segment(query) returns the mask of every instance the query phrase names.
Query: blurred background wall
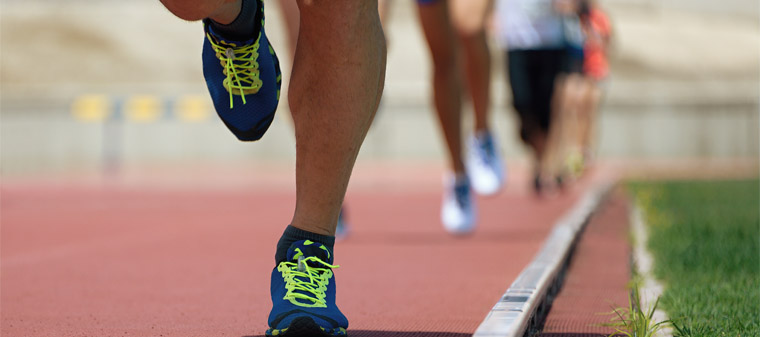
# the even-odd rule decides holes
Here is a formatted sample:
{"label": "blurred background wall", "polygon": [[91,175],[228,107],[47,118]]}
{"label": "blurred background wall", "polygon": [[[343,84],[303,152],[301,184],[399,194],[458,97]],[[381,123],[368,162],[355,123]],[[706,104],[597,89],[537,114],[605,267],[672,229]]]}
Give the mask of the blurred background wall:
{"label": "blurred background wall", "polygon": [[[201,72],[200,53],[203,36],[201,24],[185,22],[174,17],[156,0],[115,1],[111,0],[1,0],[0,5],[0,165],[3,176],[153,165],[186,165],[248,161],[286,162],[294,160],[294,143],[286,106],[282,103],[279,117],[263,140],[254,144],[237,143],[212,111]],[[641,160],[663,159],[758,160],[759,146],[760,9],[756,0],[599,0],[613,21],[612,74],[600,115],[599,157]],[[445,153],[430,101],[429,58],[419,27],[413,0],[395,0],[387,30],[389,49],[386,89],[381,108],[360,155],[360,160],[440,160]],[[522,160],[526,154],[518,138],[505,80],[502,54],[494,43],[493,120],[509,163]],[[267,31],[285,65],[289,68],[281,17],[275,2],[267,1]]]}

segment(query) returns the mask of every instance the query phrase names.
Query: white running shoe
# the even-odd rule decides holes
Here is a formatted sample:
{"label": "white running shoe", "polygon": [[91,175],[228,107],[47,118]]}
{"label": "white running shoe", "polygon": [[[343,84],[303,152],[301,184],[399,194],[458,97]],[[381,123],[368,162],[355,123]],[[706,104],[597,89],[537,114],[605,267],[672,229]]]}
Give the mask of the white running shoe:
{"label": "white running shoe", "polygon": [[505,179],[505,171],[504,166],[497,143],[491,132],[480,132],[476,135],[471,136],[468,143],[468,152],[466,164],[469,177],[473,188],[478,194],[485,195],[492,195],[497,193],[503,186]]}
{"label": "white running shoe", "polygon": [[470,186],[469,180],[465,177],[458,179],[452,177],[446,184],[446,190],[444,193],[441,213],[441,217],[444,228],[451,234],[462,235],[470,233],[474,230],[476,217],[474,201]]}

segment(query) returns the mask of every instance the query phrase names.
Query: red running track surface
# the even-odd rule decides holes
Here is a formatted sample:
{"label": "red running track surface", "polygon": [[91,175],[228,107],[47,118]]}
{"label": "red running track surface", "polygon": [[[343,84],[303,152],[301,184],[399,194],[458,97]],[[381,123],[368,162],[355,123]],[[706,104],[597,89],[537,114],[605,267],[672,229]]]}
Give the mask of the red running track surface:
{"label": "red running track surface", "polygon": [[[205,171],[188,185],[160,184],[172,180],[171,175],[141,179],[124,178],[117,183],[94,183],[86,179],[5,181],[2,187],[1,238],[1,334],[9,336],[263,336],[270,304],[268,286],[276,241],[290,219],[294,203],[293,189],[266,183],[268,176],[290,176],[279,171],[259,169],[260,179],[239,178],[242,183],[213,184],[214,179],[236,180],[229,172]],[[479,198],[480,221],[477,233],[463,239],[446,234],[439,223],[441,170],[431,166],[389,170],[374,168],[357,169],[347,200],[351,230],[349,238],[336,244],[338,304],[350,319],[350,336],[464,336],[472,334],[489,310],[539,249],[555,220],[575,202],[584,189],[578,185],[560,196],[539,200],[528,193],[525,174],[514,173],[505,192],[495,197]],[[398,171],[407,174],[386,184],[377,178]],[[238,177],[247,177],[246,172],[237,172]]]}
{"label": "red running track surface", "polygon": [[606,202],[602,202],[597,212],[593,215],[577,245],[562,288],[555,299],[546,319],[541,337],[605,337],[615,333],[615,329],[605,324],[611,324],[614,318],[613,309],[628,307],[628,284],[631,278],[629,231],[629,209],[628,200],[622,191],[618,190],[610,196]]}

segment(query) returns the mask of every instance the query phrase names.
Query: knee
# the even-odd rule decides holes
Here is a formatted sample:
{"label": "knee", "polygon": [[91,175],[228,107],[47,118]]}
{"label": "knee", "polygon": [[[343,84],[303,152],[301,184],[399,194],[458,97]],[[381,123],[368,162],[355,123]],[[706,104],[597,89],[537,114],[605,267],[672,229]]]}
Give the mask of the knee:
{"label": "knee", "polygon": [[454,27],[461,40],[485,38],[485,26],[488,9],[478,5],[476,0],[470,4],[470,7],[461,8],[458,12],[453,13],[452,18]]}
{"label": "knee", "polygon": [[485,28],[484,27],[483,22],[474,20],[466,20],[463,22],[461,22],[456,25],[456,30],[460,40],[466,45],[471,44],[479,43],[486,40]]}

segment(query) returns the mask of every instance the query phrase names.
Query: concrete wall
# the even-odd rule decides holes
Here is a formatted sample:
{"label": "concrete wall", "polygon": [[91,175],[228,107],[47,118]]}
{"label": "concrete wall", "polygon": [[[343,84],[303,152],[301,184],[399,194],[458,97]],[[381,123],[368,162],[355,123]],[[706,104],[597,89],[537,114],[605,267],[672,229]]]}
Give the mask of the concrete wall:
{"label": "concrete wall", "polygon": [[[237,143],[205,104],[207,109],[198,120],[189,121],[174,117],[173,102],[186,95],[205,97],[199,59],[201,38],[199,25],[176,20],[155,1],[112,2],[103,0],[86,2],[5,1],[0,17],[0,165],[4,174],[105,168],[110,165],[132,165],[247,160],[293,160],[294,144],[285,106],[265,139],[255,144]],[[760,38],[756,16],[746,14],[738,19],[711,12],[699,2],[610,0],[607,4],[615,23],[617,40],[613,54],[613,73],[600,115],[599,152],[602,157],[667,158],[702,158],[759,157],[758,83]],[[417,23],[412,2],[396,2],[388,29],[390,46],[386,92],[377,118],[359,158],[419,159],[444,160],[442,138],[430,107],[429,66],[427,51]],[[78,98],[91,93],[101,94],[115,105],[121,105],[136,95],[153,95],[161,104],[158,118],[146,123],[131,120],[123,114],[117,119],[82,121],[72,115],[71,106]],[[522,159],[527,155],[518,139],[503,72],[501,53],[494,49],[493,121],[508,160]],[[269,4],[267,29],[281,55],[286,55],[277,6]],[[732,0],[722,9],[731,13],[758,9],[754,2]]]}

